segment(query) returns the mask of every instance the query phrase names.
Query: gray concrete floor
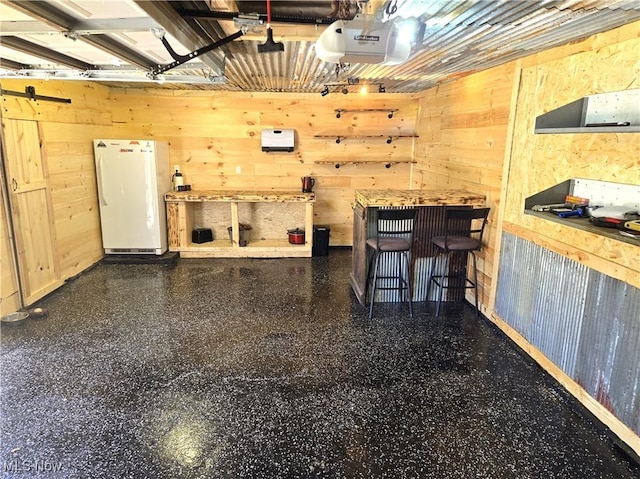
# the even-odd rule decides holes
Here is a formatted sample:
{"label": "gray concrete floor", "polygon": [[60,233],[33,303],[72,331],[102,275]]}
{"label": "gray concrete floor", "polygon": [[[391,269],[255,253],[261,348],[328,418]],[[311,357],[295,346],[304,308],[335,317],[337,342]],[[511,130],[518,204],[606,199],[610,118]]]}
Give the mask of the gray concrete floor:
{"label": "gray concrete floor", "polygon": [[120,478],[578,478],[638,478],[638,468],[626,460],[601,426],[591,421],[576,402],[484,318],[476,319],[469,304],[446,304],[440,318],[433,317],[434,304],[416,303],[414,320],[407,317],[406,306],[394,304],[377,305],[372,321],[350,290],[348,279],[351,263],[350,250],[332,249],[328,257],[267,260],[238,259],[180,260],[175,265],[101,264],[78,277],[38,304],[50,313],[45,319],[28,319],[23,325],[1,328],[1,477]]}

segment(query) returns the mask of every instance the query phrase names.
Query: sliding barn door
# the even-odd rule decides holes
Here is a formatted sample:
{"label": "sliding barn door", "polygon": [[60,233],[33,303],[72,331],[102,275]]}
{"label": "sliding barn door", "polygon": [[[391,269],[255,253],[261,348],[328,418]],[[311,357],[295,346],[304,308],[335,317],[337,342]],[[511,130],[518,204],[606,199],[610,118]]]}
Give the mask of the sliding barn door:
{"label": "sliding barn door", "polygon": [[17,252],[18,269],[25,305],[26,307],[55,289],[62,283],[58,271],[52,210],[46,175],[47,170],[41,153],[39,131],[37,122],[31,121],[4,119],[3,126],[5,153],[5,165]]}
{"label": "sliding barn door", "polygon": [[19,290],[16,267],[15,265],[10,224],[9,210],[7,207],[6,198],[3,190],[0,194],[0,290],[1,294],[0,301],[0,314],[3,316],[16,311],[22,306]]}

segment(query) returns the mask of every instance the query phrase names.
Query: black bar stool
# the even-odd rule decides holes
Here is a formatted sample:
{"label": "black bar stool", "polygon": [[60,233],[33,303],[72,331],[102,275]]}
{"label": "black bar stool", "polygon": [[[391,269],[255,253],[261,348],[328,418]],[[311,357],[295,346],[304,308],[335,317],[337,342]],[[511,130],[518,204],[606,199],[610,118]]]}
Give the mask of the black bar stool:
{"label": "black bar stool", "polygon": [[[409,311],[413,318],[412,301],[412,287],[410,267],[408,254],[412,249],[414,224],[417,212],[417,208],[407,208],[405,209],[378,209],[376,222],[377,228],[376,236],[368,238],[366,242],[367,248],[371,248],[372,252],[367,272],[370,305],[369,318],[372,318],[376,289],[397,290],[400,300],[404,302],[404,292],[408,293]],[[383,274],[379,273],[381,258],[385,256],[396,256],[396,263],[395,270],[398,274],[392,274],[391,269]],[[389,267],[393,263],[389,262]]]}
{"label": "black bar stool", "polygon": [[[475,292],[475,302],[476,316],[479,316],[478,303],[476,252],[482,249],[482,239],[490,208],[446,207],[445,214],[445,235],[431,238],[432,243],[437,249],[437,253],[432,262],[426,295],[429,299],[429,292],[432,282],[439,288],[436,313],[438,317],[444,289],[464,289],[473,288]],[[452,254],[465,254],[464,268],[458,272],[441,271],[439,274],[435,274],[437,260],[440,255],[448,255],[450,259]],[[468,278],[466,262],[468,254],[471,254],[473,266],[473,279]],[[449,268],[446,263],[444,268]]]}

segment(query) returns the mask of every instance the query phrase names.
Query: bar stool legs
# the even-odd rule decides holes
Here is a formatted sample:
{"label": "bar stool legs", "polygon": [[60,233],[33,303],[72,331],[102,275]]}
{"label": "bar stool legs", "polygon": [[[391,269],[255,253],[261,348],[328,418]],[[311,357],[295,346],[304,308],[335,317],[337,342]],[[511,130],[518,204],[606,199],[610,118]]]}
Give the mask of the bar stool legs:
{"label": "bar stool legs", "polygon": [[[368,280],[369,299],[370,303],[369,308],[369,319],[372,319],[376,289],[397,289],[400,301],[405,302],[405,291],[408,296],[408,302],[410,317],[413,317],[412,296],[412,290],[408,255],[405,251],[383,252],[375,251],[369,263]],[[391,254],[396,255],[397,260],[398,276],[393,276],[389,275],[381,276],[379,274],[380,259],[383,254]],[[378,287],[378,280],[392,280],[397,279],[397,287]]]}
{"label": "bar stool legs", "polygon": [[[386,208],[376,210],[376,233],[366,239],[366,245],[372,255],[367,274],[367,288],[369,292],[369,318],[372,319],[376,289],[397,290],[400,302],[404,301],[404,292],[408,291],[409,309],[410,315],[413,316],[410,270],[408,255],[412,248],[413,242],[413,229],[416,216],[418,212],[417,208]],[[383,255],[389,255],[389,264],[385,266],[384,274],[380,275],[380,260]],[[394,258],[395,266],[388,268]],[[378,280],[383,281],[382,285],[378,285]],[[395,287],[393,280],[398,280]]]}
{"label": "bar stool legs", "polygon": [[[473,271],[473,281],[467,277],[467,271],[466,262],[461,275],[448,275],[445,271],[441,271],[436,275],[436,264],[439,258],[444,256],[442,254],[438,255],[433,258],[430,270],[426,293],[426,297],[428,301],[432,281],[438,288],[437,294],[436,317],[440,316],[439,315],[444,290],[451,288],[465,289],[474,288],[476,317],[480,316],[479,315],[477,279],[477,271],[476,256],[474,251],[459,251],[458,254],[463,254],[468,258],[467,254],[471,254]],[[458,280],[463,284],[454,286],[449,285],[451,279]],[[448,261],[440,268],[447,268]],[[450,258],[451,252],[446,255]]]}
{"label": "bar stool legs", "polygon": [[[444,235],[432,237],[431,242],[435,248],[436,254],[433,259],[427,287],[427,300],[432,280],[439,287],[436,314],[439,315],[443,292],[445,288],[465,289],[474,288],[476,316],[479,316],[477,266],[475,251],[481,251],[483,243],[483,234],[489,213],[491,208],[445,207],[445,222]],[[459,262],[451,266],[451,262],[445,267],[452,273],[450,274],[443,268],[439,274],[435,274],[435,266],[439,257],[446,255],[451,260],[453,254],[459,254]],[[469,252],[472,256],[473,278],[469,279],[467,266]]]}

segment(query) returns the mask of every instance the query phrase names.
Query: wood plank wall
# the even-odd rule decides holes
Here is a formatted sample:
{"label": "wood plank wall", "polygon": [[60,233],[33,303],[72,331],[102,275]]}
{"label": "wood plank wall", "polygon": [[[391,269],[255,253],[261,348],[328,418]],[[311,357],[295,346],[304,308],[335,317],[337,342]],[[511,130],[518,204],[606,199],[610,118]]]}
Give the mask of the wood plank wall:
{"label": "wood plank wall", "polygon": [[8,95],[2,96],[2,119],[30,120],[39,122],[41,153],[46,160],[47,168],[46,175],[54,213],[53,223],[55,228],[56,245],[54,249],[58,254],[60,280],[71,278],[101,259],[103,255],[97,198],[92,141],[94,137],[111,136],[112,126],[108,103],[108,88],[93,83],[54,81],[14,80],[3,79],[1,85],[4,90],[24,92],[26,85],[34,86],[37,94],[72,100],[70,104],[31,100]]}
{"label": "wood plank wall", "polygon": [[[353,191],[358,188],[432,188],[453,187],[486,194],[496,214],[500,208],[500,194],[507,189],[502,180],[505,152],[510,162],[509,143],[522,135],[509,136],[509,122],[518,103],[511,99],[522,66],[532,73],[544,62],[563,71],[552,78],[567,78],[561,86],[544,76],[544,89],[533,93],[550,99],[545,105],[531,104],[530,108],[552,109],[567,98],[550,90],[562,86],[565,92],[581,87],[580,95],[613,87],[630,88],[638,78],[626,74],[631,60],[609,65],[617,74],[599,68],[595,59],[631,48],[623,43],[637,39],[637,23],[596,36],[586,41],[553,50],[439,86],[420,95],[372,94],[365,99],[354,93],[321,95],[264,94],[107,88],[93,83],[20,80],[2,80],[3,89],[23,91],[26,85],[34,85],[39,94],[72,99],[72,105],[38,102],[4,95],[2,113],[5,118],[36,120],[42,124],[42,146],[48,162],[62,275],[69,277],[101,258],[100,235],[91,140],[98,137],[130,138],[139,137],[170,141],[171,162],[182,167],[186,180],[196,188],[300,188],[300,176],[311,175],[317,179],[316,223],[331,226],[331,245],[351,245]],[[294,153],[264,153],[259,150],[261,128],[295,128],[297,149]],[[494,242],[500,226],[494,213],[489,232],[489,247],[480,266],[482,302],[486,310],[495,255]],[[388,144],[382,139],[353,138],[336,145],[334,138],[316,138],[316,135],[415,134],[420,138],[403,138]],[[507,223],[535,232],[541,225],[521,222],[519,207],[513,205],[506,215]],[[390,120],[384,112],[349,112],[336,119],[334,109],[386,109],[399,109]],[[618,181],[638,182],[631,168],[624,168],[624,176],[609,174]],[[616,144],[604,138],[594,142],[589,161],[601,153],[601,143]],[[618,249],[607,252],[607,257],[628,256],[633,252]],[[517,165],[531,161],[513,157],[517,162],[508,174],[518,175]],[[522,196],[543,186],[528,182]],[[594,82],[583,72],[592,70],[602,72]],[[604,258],[599,270],[618,269]],[[530,145],[513,145],[530,156]],[[569,68],[562,66],[562,60],[574,57]],[[522,199],[510,197],[508,204],[517,205]],[[545,186],[560,177],[546,177]],[[526,72],[524,83],[535,85]],[[562,236],[563,232],[549,233],[550,238]],[[551,141],[539,135],[535,141]],[[379,163],[350,163],[365,160]],[[335,163],[348,163],[336,169]],[[596,174],[602,165],[591,169]],[[632,141],[628,135],[620,141]],[[628,271],[617,276],[628,277]]]}
{"label": "wood plank wall", "polygon": [[540,55],[522,60],[522,73],[517,105],[504,213],[504,229],[585,264],[591,268],[640,288],[640,254],[638,246],[626,243],[523,214],[525,198],[572,178],[583,178],[640,185],[640,133],[628,133],[534,134],[535,117],[587,95],[612,91],[640,88],[640,66],[638,62],[640,22],[611,32],[594,36],[579,45],[557,49],[550,58]]}
{"label": "wood plank wall", "polygon": [[[430,89],[421,98],[415,154],[416,167],[412,180],[413,187],[429,189],[442,187],[461,188],[486,195],[494,212],[490,217],[488,247],[481,262],[481,299],[485,314],[490,313],[494,285],[491,278],[496,271],[499,233],[503,228],[501,202],[507,191],[504,229],[531,239],[535,238],[560,253],[585,261],[590,267],[635,285],[639,284],[637,247],[523,215],[524,198],[573,177],[579,177],[639,184],[638,134],[561,135],[533,135],[533,126],[536,116],[588,94],[639,87],[637,59],[638,22],[591,37],[583,41],[537,54]],[[567,248],[567,239],[578,248]],[[516,110],[520,116],[516,126]]]}
{"label": "wood plank wall", "polygon": [[639,247],[526,215],[523,211],[526,197],[574,177],[640,185],[640,135],[627,133],[534,135],[535,117],[586,95],[640,87],[640,65],[638,61],[640,22],[632,24],[532,56],[428,90],[423,96],[417,131],[420,137],[416,144],[416,171],[413,180],[416,187],[436,188],[443,184],[486,194],[493,211],[490,238],[483,265],[482,307],[485,314],[632,448],[640,452],[640,438],[565,373],[497,315],[493,309],[501,231],[510,232],[610,276],[640,288]]}
{"label": "wood plank wall", "polygon": [[417,161],[412,187],[420,189],[457,188],[486,195],[487,205],[492,208],[486,233],[487,245],[478,256],[479,284],[479,299],[484,313],[487,313],[492,282],[491,278],[495,255],[495,240],[497,236],[497,221],[508,126],[511,109],[511,100],[515,69],[514,63],[510,63],[427,90],[421,100],[420,120],[418,124],[415,156]]}
{"label": "wood plank wall", "polygon": [[[408,188],[411,175],[414,137],[398,138],[386,144],[387,135],[414,135],[419,102],[414,95],[372,93],[368,95],[332,93],[324,97],[319,94],[245,93],[156,90],[125,90],[113,88],[109,96],[112,117],[118,138],[137,137],[169,141],[172,165],[178,165],[185,176],[185,184],[191,184],[193,189],[301,189],[301,176],[313,176],[316,180],[315,191],[317,198],[314,214],[314,224],[329,225],[331,229],[330,242],[332,246],[352,244],[352,205],[355,188]],[[261,130],[287,128],[295,130],[296,146],[293,153],[261,152]],[[345,112],[337,119],[335,109],[398,109],[390,120],[387,112]],[[338,144],[335,140],[338,135],[386,135],[378,138],[345,138]],[[316,135],[330,135],[330,138],[317,138]]]}
{"label": "wood plank wall", "polygon": [[[574,177],[640,185],[640,133],[608,133],[534,134],[535,117],[587,95],[604,92],[640,88],[640,66],[638,62],[640,21],[612,31],[593,36],[582,42],[549,51],[547,55],[529,56],[520,62],[521,71],[519,88],[514,113],[512,150],[507,162],[508,174],[503,185],[504,204],[501,229],[640,289],[640,247],[524,214],[524,201],[526,197]],[[491,319],[563,385],[636,453],[640,455],[640,438],[631,428],[632,424],[625,424],[614,415],[615,411],[607,401],[607,392],[591,397],[575,376],[556,365],[509,324],[510,318],[502,318],[493,311]],[[599,347],[588,358],[595,372],[601,367],[597,360]],[[608,354],[624,353],[612,346]],[[617,319],[611,317],[611,324],[617,324]],[[584,351],[589,351],[589,345],[584,344]],[[633,388],[631,379],[627,387]]]}

